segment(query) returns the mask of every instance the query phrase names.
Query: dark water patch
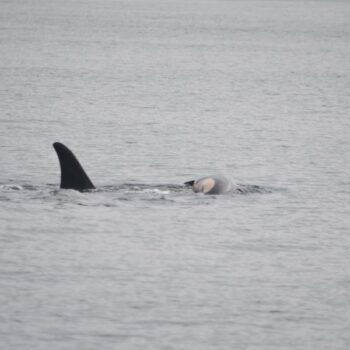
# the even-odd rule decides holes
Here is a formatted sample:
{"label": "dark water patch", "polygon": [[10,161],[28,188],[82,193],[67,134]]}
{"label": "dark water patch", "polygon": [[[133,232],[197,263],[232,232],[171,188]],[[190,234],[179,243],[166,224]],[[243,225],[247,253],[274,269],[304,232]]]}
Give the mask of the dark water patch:
{"label": "dark water patch", "polygon": [[264,186],[247,184],[239,184],[237,188],[233,191],[233,193],[238,194],[264,194],[273,193],[277,191],[281,191],[283,189],[280,189],[268,186]]}
{"label": "dark water patch", "polygon": [[268,193],[272,193],[276,191],[276,189],[271,187],[255,185],[247,185],[239,184],[238,187],[233,192],[237,194],[247,194],[262,193],[260,194]]}
{"label": "dark water patch", "polygon": [[0,195],[0,202],[6,202],[10,201],[10,198],[2,195]]}

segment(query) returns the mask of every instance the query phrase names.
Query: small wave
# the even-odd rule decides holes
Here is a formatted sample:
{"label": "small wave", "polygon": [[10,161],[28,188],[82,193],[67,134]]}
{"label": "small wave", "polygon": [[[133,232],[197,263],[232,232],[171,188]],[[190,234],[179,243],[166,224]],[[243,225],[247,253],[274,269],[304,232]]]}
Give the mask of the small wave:
{"label": "small wave", "polygon": [[64,198],[83,198],[85,193],[90,191],[81,192],[73,189],[58,189],[56,190],[52,190],[54,191],[50,192],[56,196]]}
{"label": "small wave", "polygon": [[184,185],[164,184],[153,184],[131,183],[125,183],[118,185],[105,185],[100,187],[94,191],[101,192],[117,192],[121,191],[125,193],[148,193],[165,194],[169,194],[172,192],[176,192],[180,191],[184,189]]}
{"label": "small wave", "polygon": [[144,193],[159,194],[160,194],[167,195],[165,194],[170,194],[170,191],[168,190],[163,190],[156,188],[151,188],[149,189],[145,189],[140,192]]}
{"label": "small wave", "polygon": [[20,191],[24,189],[21,185],[13,184],[2,184],[4,185],[0,185],[0,190],[9,191]]}

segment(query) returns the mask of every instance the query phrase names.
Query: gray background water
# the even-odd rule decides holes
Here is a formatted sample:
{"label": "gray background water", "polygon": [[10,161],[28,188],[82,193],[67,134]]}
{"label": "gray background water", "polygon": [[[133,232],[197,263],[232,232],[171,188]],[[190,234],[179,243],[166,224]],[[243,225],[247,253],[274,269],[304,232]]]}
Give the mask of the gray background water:
{"label": "gray background water", "polygon": [[[222,1],[218,0],[184,1],[33,0],[0,2],[0,349],[350,349],[350,270],[349,266],[350,124],[350,3],[346,1]],[[91,194],[59,190],[59,165],[51,143],[55,141],[65,142],[76,154],[99,190]],[[258,188],[241,195],[202,196],[181,187],[183,182],[206,174],[223,173],[235,182]]]}

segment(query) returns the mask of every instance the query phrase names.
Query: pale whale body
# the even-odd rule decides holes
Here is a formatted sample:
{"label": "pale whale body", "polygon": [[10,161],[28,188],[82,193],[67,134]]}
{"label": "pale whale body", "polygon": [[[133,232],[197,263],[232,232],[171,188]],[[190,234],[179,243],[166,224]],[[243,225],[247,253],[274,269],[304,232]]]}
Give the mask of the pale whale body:
{"label": "pale whale body", "polygon": [[230,180],[222,176],[209,176],[205,177],[195,180],[185,182],[185,185],[191,186],[194,192],[198,193],[202,193],[210,195],[219,194],[223,194],[231,191],[235,187]]}
{"label": "pale whale body", "polygon": [[[56,141],[53,145],[59,159],[61,171],[61,179],[60,188],[65,189],[71,189],[79,191],[85,191],[95,189],[95,187],[92,182],[75,156],[72,151],[63,144]],[[222,194],[231,191],[234,186],[232,184],[229,180],[222,176],[215,176],[213,177],[204,177],[199,179],[186,182],[184,185],[191,186],[194,192],[198,193],[198,192],[210,195],[213,194]]]}

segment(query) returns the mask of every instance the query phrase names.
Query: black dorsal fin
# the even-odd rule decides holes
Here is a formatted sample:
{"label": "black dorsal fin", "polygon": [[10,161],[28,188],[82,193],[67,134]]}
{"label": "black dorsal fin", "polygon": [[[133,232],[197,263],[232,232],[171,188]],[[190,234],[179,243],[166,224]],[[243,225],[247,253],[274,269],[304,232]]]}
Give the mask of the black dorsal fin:
{"label": "black dorsal fin", "polygon": [[61,181],[60,188],[65,189],[72,189],[76,190],[81,191],[87,190],[95,188],[91,181],[75,156],[66,146],[58,142],[54,142],[53,146],[58,156],[60,164],[61,172]]}
{"label": "black dorsal fin", "polygon": [[196,180],[190,180],[192,181],[188,181],[184,183],[184,185],[189,186],[193,186],[195,181]]}

